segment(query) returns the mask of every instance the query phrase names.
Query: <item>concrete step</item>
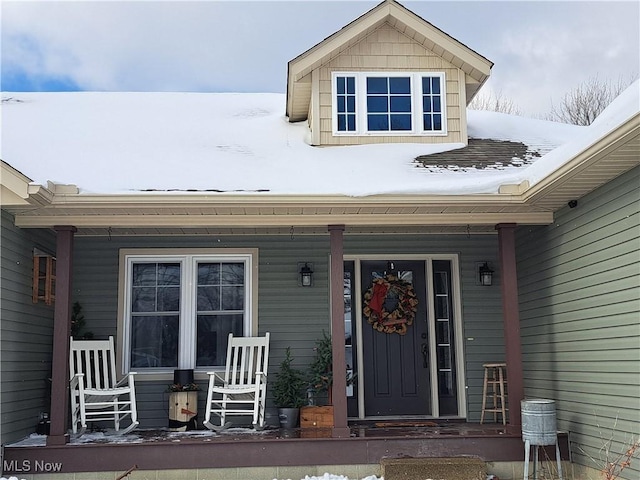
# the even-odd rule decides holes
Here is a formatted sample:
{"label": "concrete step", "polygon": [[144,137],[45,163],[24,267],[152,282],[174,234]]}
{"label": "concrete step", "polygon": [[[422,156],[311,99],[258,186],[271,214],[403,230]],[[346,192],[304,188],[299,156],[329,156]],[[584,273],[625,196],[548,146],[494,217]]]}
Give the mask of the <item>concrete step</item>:
{"label": "concrete step", "polygon": [[486,480],[487,476],[487,468],[485,462],[477,458],[471,457],[455,457],[453,458],[386,458],[381,460],[381,472],[384,480]]}

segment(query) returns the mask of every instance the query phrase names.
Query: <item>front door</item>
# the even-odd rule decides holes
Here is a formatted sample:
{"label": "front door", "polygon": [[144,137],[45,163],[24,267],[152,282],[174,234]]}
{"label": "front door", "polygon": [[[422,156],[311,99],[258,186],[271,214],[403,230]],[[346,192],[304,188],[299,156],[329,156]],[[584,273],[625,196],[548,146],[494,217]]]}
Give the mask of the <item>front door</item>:
{"label": "front door", "polygon": [[[362,321],[363,358],[364,362],[360,371],[364,378],[364,407],[366,417],[375,416],[431,415],[431,388],[429,360],[429,324],[427,316],[425,261],[362,261],[361,266],[361,283],[366,305],[371,305],[375,279],[388,279],[384,283],[387,292],[381,296],[378,289],[376,300],[386,313],[400,312],[401,314],[389,319],[384,326],[364,309]],[[402,323],[408,315],[402,315],[406,308],[398,309],[398,302],[407,299],[407,284],[412,287],[417,303],[411,323]],[[402,288],[392,288],[397,284]]]}

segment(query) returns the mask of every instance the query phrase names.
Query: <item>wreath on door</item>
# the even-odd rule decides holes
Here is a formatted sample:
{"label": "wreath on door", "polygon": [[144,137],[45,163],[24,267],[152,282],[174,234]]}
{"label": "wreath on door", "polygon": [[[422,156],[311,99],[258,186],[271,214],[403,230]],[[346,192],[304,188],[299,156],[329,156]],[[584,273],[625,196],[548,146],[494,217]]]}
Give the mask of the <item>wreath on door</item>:
{"label": "wreath on door", "polygon": [[[375,330],[389,334],[396,333],[402,335],[406,334],[408,326],[412,325],[416,315],[418,302],[412,284],[391,274],[384,277],[374,279],[372,285],[365,293],[363,314]],[[388,301],[397,300],[392,309],[388,307]]]}

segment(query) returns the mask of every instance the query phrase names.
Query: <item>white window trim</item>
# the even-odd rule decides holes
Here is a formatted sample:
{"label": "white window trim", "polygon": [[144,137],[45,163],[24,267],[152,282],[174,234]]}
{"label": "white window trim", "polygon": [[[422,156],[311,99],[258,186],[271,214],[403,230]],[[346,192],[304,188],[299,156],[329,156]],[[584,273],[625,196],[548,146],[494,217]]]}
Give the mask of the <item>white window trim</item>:
{"label": "white window trim", "polygon": [[[332,130],[334,136],[435,136],[439,137],[448,135],[447,128],[446,80],[444,72],[430,72],[426,71],[416,72],[391,71],[387,72],[345,72],[333,71],[331,79]],[[366,131],[366,118],[367,114],[366,105],[366,77],[409,77],[411,84],[412,108],[412,123],[413,129],[409,131]],[[338,131],[336,92],[336,77],[355,77],[356,82],[356,131]],[[421,79],[425,77],[439,77],[441,85],[442,123],[442,131],[422,130],[422,118],[423,117]]]}
{"label": "white window trim", "polygon": [[[118,323],[118,354],[119,371],[125,374],[131,370],[130,359],[130,312],[129,306],[130,286],[129,282],[131,265],[136,261],[180,262],[183,267],[181,274],[181,285],[192,284],[193,266],[200,261],[241,261],[245,263],[245,294],[244,307],[245,315],[243,327],[247,337],[258,333],[257,309],[258,249],[121,249],[119,263]],[[180,330],[178,364],[178,369],[194,368],[197,378],[204,378],[203,372],[214,370],[223,370],[225,366],[195,368],[195,347],[189,344],[193,337],[195,329],[195,296],[188,297],[188,288],[181,288],[181,319],[190,319],[194,321],[180,322]],[[145,380],[163,380],[172,379],[174,368],[162,368],[136,369],[137,374],[143,374]]]}

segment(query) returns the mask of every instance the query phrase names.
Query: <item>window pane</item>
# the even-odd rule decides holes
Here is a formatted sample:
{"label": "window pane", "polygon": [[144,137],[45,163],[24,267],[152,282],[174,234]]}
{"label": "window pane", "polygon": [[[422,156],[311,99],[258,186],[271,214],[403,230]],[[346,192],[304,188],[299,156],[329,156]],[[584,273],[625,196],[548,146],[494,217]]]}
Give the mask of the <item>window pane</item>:
{"label": "window pane", "polygon": [[240,286],[223,286],[222,289],[222,310],[242,310],[244,303],[244,287]]}
{"label": "window pane", "polygon": [[155,287],[150,288],[148,287],[134,287],[132,290],[132,312],[156,312],[156,291]]}
{"label": "window pane", "polygon": [[438,114],[435,114],[433,120],[433,129],[436,130],[442,130],[442,116]]}
{"label": "window pane", "polygon": [[425,115],[423,116],[424,122],[424,129],[427,130],[433,130],[432,124],[431,115]]}
{"label": "window pane", "polygon": [[225,314],[223,315],[198,315],[197,320],[196,366],[218,366],[225,365],[228,337],[229,333],[239,336],[243,336],[243,314]]}
{"label": "window pane", "polygon": [[180,309],[180,287],[175,287],[159,287],[157,290],[157,312],[178,312]]}
{"label": "window pane", "polygon": [[435,307],[436,311],[435,313],[437,319],[449,319],[449,305],[447,296],[436,296]]}
{"label": "window pane", "polygon": [[444,371],[439,373],[439,392],[440,396],[447,395],[453,395],[453,377],[451,371]]}
{"label": "window pane", "polygon": [[209,311],[220,311],[220,286],[199,286],[197,296],[197,308],[198,312]]}
{"label": "window pane", "polygon": [[345,97],[339,96],[337,99],[337,112],[342,113],[346,112],[345,107]]}
{"label": "window pane", "polygon": [[424,97],[423,98],[423,111],[426,113],[432,112],[431,97],[427,96],[426,96]]}
{"label": "window pane", "polygon": [[133,263],[132,268],[133,275],[131,293],[131,312],[177,312],[180,308],[180,263]]}
{"label": "window pane", "polygon": [[347,127],[349,131],[355,131],[356,129],[356,116],[354,115],[348,115],[347,118]]}
{"label": "window pane", "polygon": [[132,368],[141,367],[178,367],[178,349],[179,315],[170,316],[145,316],[132,318],[132,332],[131,364]]}
{"label": "window pane", "polygon": [[436,342],[439,344],[450,344],[449,329],[449,321],[437,321],[436,324]]}
{"label": "window pane", "polygon": [[337,130],[340,131],[346,131],[346,122],[345,115],[338,115],[337,118],[338,126]]}
{"label": "window pane", "polygon": [[348,96],[346,99],[347,102],[346,106],[347,112],[351,113],[355,113],[355,96]]}
{"label": "window pane", "polygon": [[345,93],[345,77],[337,77],[336,80],[336,93],[340,95]]}
{"label": "window pane", "polygon": [[180,264],[166,264],[158,263],[158,285],[172,285],[176,286],[180,285]]}
{"label": "window pane", "polygon": [[429,77],[423,77],[422,80],[422,88],[423,94],[430,94],[431,92],[431,78]]}
{"label": "window pane", "polygon": [[442,346],[437,349],[437,361],[438,369],[451,369],[450,347],[448,346]]}
{"label": "window pane", "polygon": [[132,286],[156,285],[156,263],[146,264],[143,263],[133,264],[133,273]]}
{"label": "window pane", "polygon": [[435,94],[439,95],[441,93],[440,86],[440,78],[438,77],[433,77],[432,80],[432,93]]}
{"label": "window pane", "polygon": [[220,270],[220,263],[198,263],[198,285],[215,285],[219,284]]}
{"label": "window pane", "polygon": [[411,97],[407,96],[391,96],[390,99],[390,112],[411,112]]}
{"label": "window pane", "polygon": [[438,95],[438,97],[433,97],[433,111],[436,112],[440,113],[441,111],[441,99]]}
{"label": "window pane", "polygon": [[390,91],[391,94],[410,94],[411,92],[410,85],[410,81],[409,77],[402,77],[398,78],[394,77],[389,79]]}
{"label": "window pane", "polygon": [[436,294],[444,294],[448,293],[449,288],[448,279],[448,274],[444,270],[439,272],[434,272],[433,279],[434,277],[434,289]]}
{"label": "window pane", "polygon": [[389,124],[387,115],[367,115],[368,126],[368,130],[373,131],[385,131],[389,130]]}
{"label": "window pane", "polygon": [[382,97],[368,96],[367,99],[367,111],[370,113],[384,113],[388,112],[388,97]]}
{"label": "window pane", "polygon": [[391,115],[391,130],[396,131],[410,131],[412,127],[411,126],[411,115],[403,114],[405,115],[399,115],[393,114],[395,115]]}
{"label": "window pane", "polygon": [[347,77],[346,80],[346,84],[347,89],[346,93],[352,95],[356,94],[355,93],[355,77]]}
{"label": "window pane", "polygon": [[221,276],[222,274],[221,285],[244,285],[244,263],[223,263],[221,269],[222,267]]}
{"label": "window pane", "polygon": [[367,94],[388,94],[388,87],[387,83],[388,79],[385,77],[367,77]]}

